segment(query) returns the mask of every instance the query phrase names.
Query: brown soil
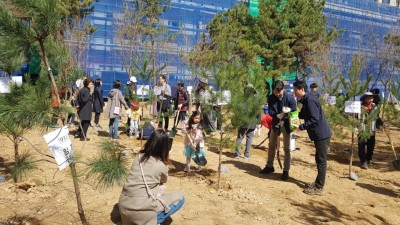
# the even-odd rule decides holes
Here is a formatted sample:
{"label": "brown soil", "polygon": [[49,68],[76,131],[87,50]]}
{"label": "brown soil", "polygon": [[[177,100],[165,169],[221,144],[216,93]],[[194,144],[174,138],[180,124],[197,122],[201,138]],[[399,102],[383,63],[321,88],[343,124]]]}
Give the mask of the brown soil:
{"label": "brown soil", "polygon": [[[183,192],[186,197],[186,202],[182,209],[173,216],[167,224],[189,225],[262,224],[400,224],[400,172],[393,169],[390,163],[395,158],[383,131],[378,131],[376,149],[373,159],[374,163],[369,170],[361,170],[358,165],[357,150],[355,153],[353,170],[359,177],[358,182],[348,179],[350,154],[345,149],[350,147],[350,139],[342,140],[332,140],[329,156],[326,185],[323,196],[310,196],[302,193],[305,183],[314,181],[317,172],[314,160],[314,148],[304,132],[296,131],[295,134],[299,136],[296,143],[300,150],[294,151],[289,181],[280,181],[281,170],[275,161],[275,174],[265,175],[257,173],[266,163],[266,148],[268,141],[264,143],[262,148],[252,148],[250,159],[235,159],[231,149],[223,149],[222,162],[229,171],[220,175],[222,188],[218,191],[218,149],[214,146],[207,145],[207,153],[208,165],[200,172],[184,173],[183,138],[178,130],[178,134],[175,138],[171,158],[169,178],[167,185],[168,190]],[[42,131],[34,130],[26,135],[27,140],[22,140],[20,150],[29,150],[36,158],[46,160],[38,162],[38,168],[27,177],[25,183],[18,186],[10,179],[0,184],[0,224],[39,224],[43,225],[66,224],[80,224],[73,184],[68,168],[59,172],[54,160],[40,155],[31,146],[47,154],[51,154],[44,141]],[[95,181],[80,177],[80,184],[83,207],[90,224],[115,224],[115,206],[119,197],[121,186],[105,190],[97,189]],[[73,148],[82,163],[99,153],[97,143],[108,136],[106,131],[98,132],[89,127],[90,141],[85,143],[73,138]],[[13,158],[13,144],[4,136],[0,136],[0,174],[8,175],[7,169]],[[121,134],[121,143],[134,152],[140,150],[140,141]],[[391,130],[394,145],[400,147],[399,130]],[[253,144],[258,144],[266,137],[267,131],[264,127],[261,136],[254,139]],[[78,171],[84,172],[85,168],[84,164],[78,164]],[[106,129],[108,121],[103,118],[100,124]],[[210,137],[218,138],[219,134],[215,134]],[[400,149],[396,147],[396,151],[400,153]],[[231,139],[236,135],[232,132]],[[121,133],[125,129],[121,126]],[[26,221],[20,223],[15,221]]]}

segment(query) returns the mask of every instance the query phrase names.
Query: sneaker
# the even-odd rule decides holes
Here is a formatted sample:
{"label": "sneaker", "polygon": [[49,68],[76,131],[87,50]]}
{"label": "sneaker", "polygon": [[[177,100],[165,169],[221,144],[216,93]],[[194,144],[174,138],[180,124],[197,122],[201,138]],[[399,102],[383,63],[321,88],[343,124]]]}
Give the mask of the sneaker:
{"label": "sneaker", "polygon": [[251,156],[246,156],[246,155],[242,158],[247,159],[251,158],[249,157]]}
{"label": "sneaker", "polygon": [[240,155],[236,155],[235,157],[236,159],[240,159],[242,157]]}
{"label": "sneaker", "polygon": [[361,168],[364,169],[368,169],[368,163],[369,162],[365,161],[361,164]]}
{"label": "sneaker", "polygon": [[288,180],[289,178],[289,176],[288,171],[283,171],[282,175],[280,179],[284,181]]}
{"label": "sneaker", "polygon": [[274,170],[274,167],[273,167],[264,166],[266,167],[258,172],[262,174],[267,174],[272,173],[276,170]]}
{"label": "sneaker", "polygon": [[305,188],[303,191],[303,193],[310,195],[321,195],[319,196],[323,195],[323,188],[311,187],[313,188]]}
{"label": "sneaker", "polygon": [[306,183],[306,188],[315,188],[316,187],[316,183],[314,182],[310,183]]}
{"label": "sneaker", "polygon": [[87,139],[83,138],[80,138],[80,141],[90,141],[90,138],[85,138]]}
{"label": "sneaker", "polygon": [[199,171],[201,171],[202,170],[202,166],[198,166],[196,170]]}
{"label": "sneaker", "polygon": [[103,128],[98,124],[95,125],[95,126],[98,130],[102,130]]}
{"label": "sneaker", "polygon": [[114,140],[118,140],[122,139],[118,136],[114,138],[112,139]]}
{"label": "sneaker", "polygon": [[184,172],[190,172],[191,170],[190,171],[190,166],[186,165],[184,169]]}

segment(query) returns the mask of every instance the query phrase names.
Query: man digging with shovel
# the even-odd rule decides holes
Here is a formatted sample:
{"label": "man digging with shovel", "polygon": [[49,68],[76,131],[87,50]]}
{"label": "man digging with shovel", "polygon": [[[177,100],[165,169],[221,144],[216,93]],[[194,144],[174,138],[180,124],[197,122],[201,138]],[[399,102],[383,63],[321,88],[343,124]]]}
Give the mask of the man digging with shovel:
{"label": "man digging with shovel", "polygon": [[279,139],[281,132],[283,136],[284,158],[284,165],[281,180],[289,180],[289,173],[291,162],[290,139],[290,124],[289,120],[288,113],[297,109],[295,99],[284,91],[284,84],[281,80],[274,81],[273,93],[268,98],[269,115],[272,117],[272,123],[270,136],[268,150],[268,158],[266,166],[258,173],[265,174],[273,173],[275,170],[273,164],[276,152],[277,143]]}

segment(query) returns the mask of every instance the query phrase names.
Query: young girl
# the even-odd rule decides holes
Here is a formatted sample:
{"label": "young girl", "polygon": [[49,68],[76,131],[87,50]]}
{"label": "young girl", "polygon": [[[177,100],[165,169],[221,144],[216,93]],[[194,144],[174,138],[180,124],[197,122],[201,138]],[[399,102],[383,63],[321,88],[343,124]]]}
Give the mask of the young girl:
{"label": "young girl", "polygon": [[[197,153],[198,157],[203,156],[205,156],[204,143],[204,138],[202,129],[200,123],[201,119],[201,115],[198,111],[194,111],[189,120],[188,131],[185,137],[184,146],[185,144],[184,154],[186,157],[186,165],[184,171],[189,173],[190,169],[190,164],[191,158],[195,157]],[[201,166],[198,166],[198,170],[201,170]]]}
{"label": "young girl", "polygon": [[165,193],[165,186],[168,176],[168,168],[167,164],[169,156],[169,135],[164,131],[155,130],[145,145],[144,149],[140,151],[133,161],[130,173],[121,193],[118,204],[123,225],[132,225],[134,224],[149,225],[161,224],[163,221],[181,208],[185,201],[183,194],[177,192]]}
{"label": "young girl", "polygon": [[131,138],[134,134],[137,137],[139,137],[139,126],[140,118],[141,116],[139,111],[140,107],[138,103],[136,103],[132,102],[131,105],[130,109],[130,113],[128,116],[129,119],[130,117],[130,124],[129,135]]}

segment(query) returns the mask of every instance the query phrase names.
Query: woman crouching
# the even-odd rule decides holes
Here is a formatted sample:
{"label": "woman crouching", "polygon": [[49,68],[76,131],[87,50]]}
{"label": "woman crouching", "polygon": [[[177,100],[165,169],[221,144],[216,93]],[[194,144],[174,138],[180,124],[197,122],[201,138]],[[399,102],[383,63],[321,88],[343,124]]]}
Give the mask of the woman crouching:
{"label": "woman crouching", "polygon": [[162,223],[164,220],[181,208],[185,201],[183,194],[177,192],[171,193],[164,193],[168,175],[168,169],[167,165],[169,154],[169,136],[165,131],[159,130],[155,130],[146,143],[143,150],[139,152],[134,161],[131,168],[130,174],[124,186],[118,203],[123,225],[154,225]]}

